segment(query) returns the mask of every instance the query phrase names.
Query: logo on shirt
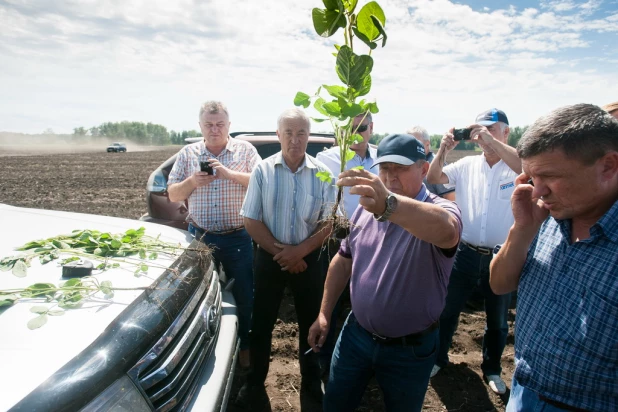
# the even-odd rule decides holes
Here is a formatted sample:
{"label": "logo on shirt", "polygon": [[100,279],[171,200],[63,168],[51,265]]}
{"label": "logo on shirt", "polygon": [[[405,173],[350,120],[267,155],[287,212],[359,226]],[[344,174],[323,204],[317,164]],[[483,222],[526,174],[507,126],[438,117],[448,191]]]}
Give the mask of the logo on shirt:
{"label": "logo on shirt", "polygon": [[503,184],[500,185],[500,191],[505,190],[515,186],[513,181]]}

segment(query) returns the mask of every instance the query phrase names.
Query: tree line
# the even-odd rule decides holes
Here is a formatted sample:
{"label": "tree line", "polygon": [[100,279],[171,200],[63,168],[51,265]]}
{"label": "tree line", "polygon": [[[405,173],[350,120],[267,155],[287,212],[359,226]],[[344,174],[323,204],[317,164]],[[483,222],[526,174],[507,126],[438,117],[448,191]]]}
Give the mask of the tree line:
{"label": "tree line", "polygon": [[127,141],[144,145],[181,145],[185,143],[185,138],[202,136],[200,132],[195,130],[188,130],[177,132],[173,130],[168,132],[166,127],[158,124],[137,122],[122,121],[124,122],[108,122],[87,129],[83,127],[74,128],[73,136],[85,136],[112,138],[116,140],[120,140]]}

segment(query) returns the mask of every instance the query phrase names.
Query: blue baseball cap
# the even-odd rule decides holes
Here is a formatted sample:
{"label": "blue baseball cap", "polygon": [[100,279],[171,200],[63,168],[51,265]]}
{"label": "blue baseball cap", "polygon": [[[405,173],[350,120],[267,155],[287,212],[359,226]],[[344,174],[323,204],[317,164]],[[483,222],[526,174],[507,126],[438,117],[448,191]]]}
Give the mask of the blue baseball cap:
{"label": "blue baseball cap", "polygon": [[483,126],[488,126],[493,124],[497,122],[502,122],[508,125],[509,123],[506,115],[503,111],[493,108],[483,112],[476,117],[476,124]]}
{"label": "blue baseball cap", "polygon": [[424,145],[412,135],[406,134],[394,134],[386,137],[381,140],[378,146],[377,153],[377,158],[372,167],[381,163],[395,163],[407,166],[412,164],[419,160],[426,160]]}

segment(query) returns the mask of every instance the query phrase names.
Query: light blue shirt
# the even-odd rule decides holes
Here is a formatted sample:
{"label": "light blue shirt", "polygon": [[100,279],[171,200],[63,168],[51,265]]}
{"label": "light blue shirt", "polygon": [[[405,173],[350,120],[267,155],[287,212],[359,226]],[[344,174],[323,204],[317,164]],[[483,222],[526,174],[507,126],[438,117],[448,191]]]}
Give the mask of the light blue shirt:
{"label": "light blue shirt", "polygon": [[306,154],[305,159],[296,172],[291,172],[280,152],[259,163],[252,172],[246,196],[239,215],[263,222],[278,241],[284,244],[296,245],[304,241],[316,230],[318,223],[330,214],[335,200],[335,188],[329,183],[322,182],[315,174],[319,172],[328,171],[327,167],[310,155]]}
{"label": "light blue shirt", "polygon": [[[340,147],[335,146],[317,154],[317,159],[326,165],[329,169],[334,178],[333,185],[337,179],[337,177],[341,172],[341,166]],[[369,156],[362,158],[357,153],[351,161],[346,162],[345,171],[355,167],[362,166],[366,170],[377,175],[378,173],[378,166],[372,168],[377,157],[377,149],[368,145]],[[343,197],[346,216],[350,218],[359,204],[360,196],[350,194],[350,187],[344,187]]]}

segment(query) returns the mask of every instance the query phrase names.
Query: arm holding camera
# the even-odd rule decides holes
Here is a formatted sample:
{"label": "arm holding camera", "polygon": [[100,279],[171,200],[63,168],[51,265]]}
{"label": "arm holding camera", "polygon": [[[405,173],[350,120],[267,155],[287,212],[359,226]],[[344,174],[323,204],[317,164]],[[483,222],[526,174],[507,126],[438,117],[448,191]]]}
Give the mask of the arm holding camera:
{"label": "arm holding camera", "polygon": [[445,163],[447,154],[456,147],[459,142],[454,140],[454,136],[453,134],[454,128],[452,128],[446,133],[445,133],[441,141],[440,147],[436,155],[436,158],[431,163],[427,175],[427,182],[433,184],[445,184],[449,183],[448,176],[442,172]]}
{"label": "arm holding camera", "polygon": [[[520,174],[522,171],[521,161],[518,156],[515,148],[510,146],[505,142],[500,141],[493,136],[486,126],[476,125],[476,124],[469,127],[471,136],[473,136],[472,141],[490,148],[501,159],[516,173]],[[490,127],[500,127],[496,124],[489,126]],[[506,134],[508,137],[508,130]]]}
{"label": "arm holding camera", "polygon": [[251,173],[247,173],[235,171],[230,169],[226,167],[222,164],[216,159],[213,158],[208,160],[212,169],[216,170],[216,178],[221,179],[226,179],[231,180],[241,185],[246,188],[249,183]]}
{"label": "arm holding camera", "polygon": [[218,178],[205,172],[198,171],[181,182],[172,184],[168,186],[168,192],[170,201],[175,202],[183,201],[187,199],[195,189],[209,184]]}

